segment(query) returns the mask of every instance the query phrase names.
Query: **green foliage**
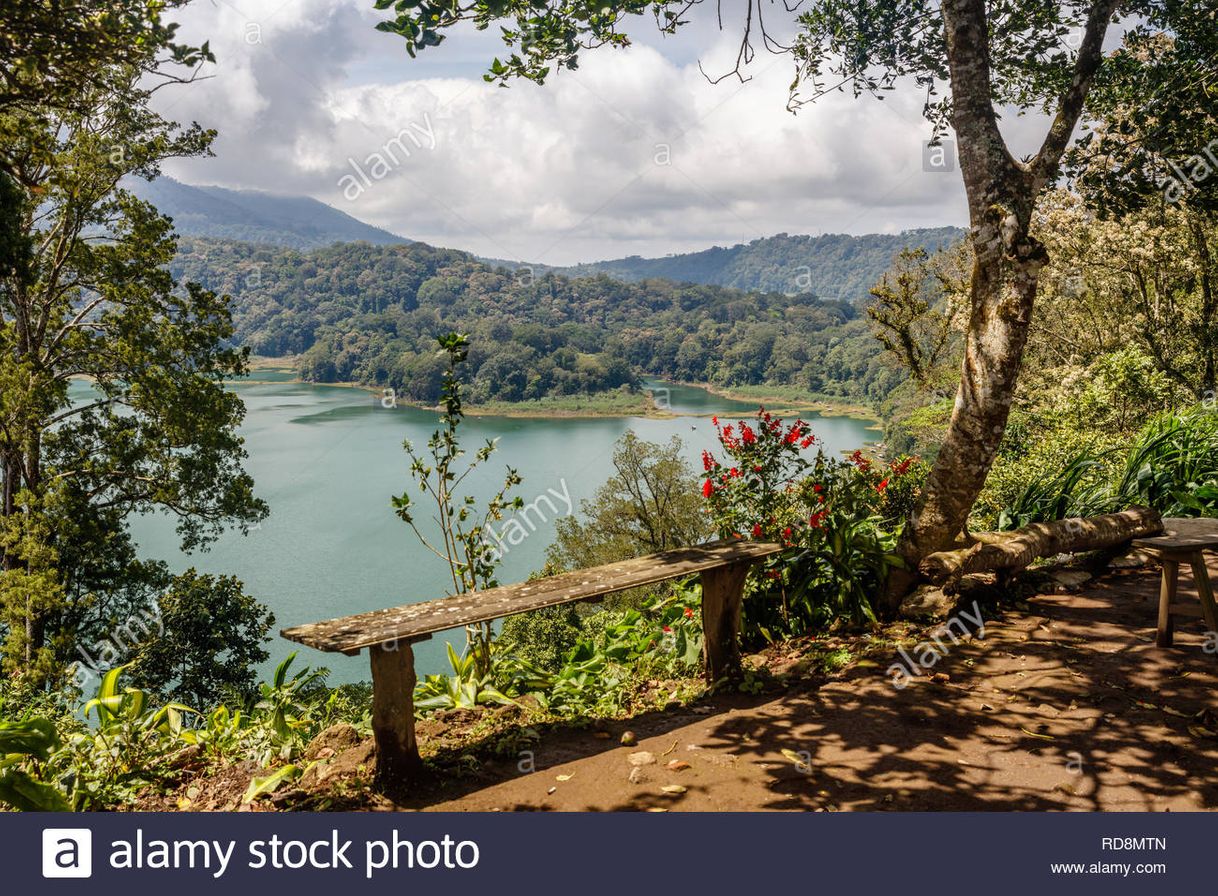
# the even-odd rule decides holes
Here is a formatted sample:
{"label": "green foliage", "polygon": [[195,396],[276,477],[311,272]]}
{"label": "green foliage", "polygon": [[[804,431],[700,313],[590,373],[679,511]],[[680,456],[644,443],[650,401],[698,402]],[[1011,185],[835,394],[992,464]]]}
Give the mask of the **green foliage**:
{"label": "green foliage", "polygon": [[[504,664],[511,676],[508,693],[530,695],[549,711],[566,716],[612,715],[621,710],[628,697],[628,683],[644,677],[685,676],[700,668],[702,648],[700,609],[700,586],[687,582],[665,595],[654,596],[636,609],[622,610],[606,609],[580,620],[580,635],[559,668],[552,673],[539,670],[506,653],[511,659]],[[505,644],[504,651],[512,651],[512,644]]]}
{"label": "green foliage", "polygon": [[1126,445],[1098,453],[1084,452],[1069,457],[1058,467],[1027,478],[1027,484],[998,515],[999,528],[1014,528],[1036,522],[1117,511],[1136,505],[1153,507],[1166,516],[1218,516],[1218,415],[1211,406],[1203,405],[1156,416]]}
{"label": "green foliage", "polygon": [[880,399],[905,378],[901,371],[885,361],[858,309],[850,303],[817,298],[822,282],[784,287],[783,292],[746,293],[731,289],[658,280],[629,284],[603,276],[572,279],[552,272],[488,267],[464,253],[414,243],[407,246],[337,245],[304,253],[270,247],[205,240],[184,240],[171,270],[233,296],[237,340],[255,353],[270,356],[299,355],[298,370],[307,381],[358,382],[392,389],[398,399],[432,406],[441,400],[444,360],[434,353],[434,335],[455,330],[469,335],[471,346],[461,374],[467,402],[476,405],[607,394],[636,387],[639,374],[726,386],[768,384],[799,387],[803,392],[864,403]]}
{"label": "green foliage", "polygon": [[109,0],[104,5],[88,0],[72,0],[50,4],[36,0],[13,0],[6,4],[4,39],[0,44],[0,112],[23,111],[47,115],[77,106],[83,92],[105,78],[132,66],[165,73],[172,65],[191,66],[214,59],[206,43],[197,48],[174,41],[177,26],[162,19],[166,11],[183,6],[187,0]]}
{"label": "green foliage", "polygon": [[96,696],[85,704],[84,713],[87,722],[68,733],[64,748],[53,755],[49,765],[73,810],[97,809],[130,802],[136,794],[170,775],[170,757],[183,746],[187,720],[194,710],[177,703],[156,704],[146,691],[120,687],[120,678],[126,667],[117,667],[103,676]]}
{"label": "green foliage", "polygon": [[574,605],[567,604],[514,615],[504,620],[499,635],[499,641],[503,648],[528,665],[541,671],[553,673],[561,668],[566,657],[575,646],[584,630],[580,614]]}
{"label": "green foliage", "polygon": [[237,706],[221,705],[202,718],[198,724],[182,736],[186,743],[199,746],[208,756],[218,759],[248,758],[265,767],[278,762],[290,762],[298,758],[309,741],[324,729],[339,722],[345,722],[366,733],[370,731],[371,688],[369,684],[345,685],[332,689],[325,686],[326,670],[307,668],[289,675],[296,654],[292,654],[277,666],[271,681],[259,684],[257,701],[247,709]]}
{"label": "green foliage", "polygon": [[196,707],[212,707],[226,698],[235,698],[239,704],[256,693],[255,668],[269,657],[264,647],[275,619],[262,605],[244,593],[240,582],[235,578],[196,573],[194,568],[174,578],[169,588],[157,600],[159,632],[139,648],[132,669],[132,677],[146,687]]}
{"label": "green foliage", "polygon": [[[223,382],[245,371],[245,353],[232,346],[233,325],[226,299],[195,284],[177,282],[165,269],[177,250],[170,221],[116,185],[126,177],[153,177],[166,159],[203,155],[215,135],[196,126],[180,127],[151,110],[152,93],[170,78],[190,78],[174,66],[209,59],[206,49],[180,48],[162,14],[177,4],[118,2],[110,6],[54,4],[20,2],[12,15],[33,30],[1,42],[28,71],[3,70],[3,87],[41,92],[49,106],[0,105],[0,169],[4,194],[0,278],[0,626],[0,667],[53,682],[79,647],[105,640],[110,627],[149,609],[167,576],[162,565],[139,560],[127,526],[132,515],[165,512],[174,516],[184,549],[202,547],[230,525],[245,528],[266,513],[265,505],[254,497],[239,429],[245,407]],[[70,386],[88,382],[88,398],[73,397]],[[43,83],[43,76],[74,82]]]}
{"label": "green foliage", "polygon": [[464,656],[459,655],[450,644],[446,644],[447,654],[452,672],[448,674],[429,675],[415,688],[415,710],[424,713],[439,709],[472,708],[485,704],[508,704],[513,702],[494,685],[496,644],[487,641],[485,661],[481,666],[474,651],[467,651]]}
{"label": "green foliage", "polygon": [[295,764],[286,764],[278,768],[269,775],[253,778],[242,798],[243,803],[252,802],[260,797],[272,794],[282,785],[298,779],[303,773],[304,769]]}
{"label": "green foliage", "polygon": [[482,704],[507,704],[527,696],[549,713],[570,718],[612,715],[622,710],[628,701],[631,683],[650,677],[684,677],[701,668],[702,640],[699,586],[689,581],[678,585],[668,594],[651,596],[634,609],[605,608],[588,615],[571,614],[560,617],[542,610],[512,618],[524,620],[506,629],[493,644],[489,673],[481,676],[470,661],[448,648],[452,675],[429,676],[416,688],[416,707],[422,712],[451,708],[470,708]]}
{"label": "green foliage", "polygon": [[560,273],[579,278],[602,273],[630,283],[660,278],[679,283],[694,283],[770,293],[813,293],[818,299],[863,304],[871,287],[879,280],[897,253],[910,247],[933,253],[964,236],[959,228],[946,227],[905,231],[899,234],[825,234],[817,236],[778,234],[728,248],[718,247],[698,252],[646,259],[635,256],[559,269]]}
{"label": "green foliage", "polygon": [[1213,69],[1218,52],[1218,29],[1213,6],[1208,0],[1175,0],[1157,7],[1155,14],[1125,30],[1121,47],[1109,59],[1109,70],[1088,97],[1088,113],[1093,125],[1070,159],[1074,182],[1101,214],[1118,218],[1138,209],[1159,207],[1164,198],[1212,217],[1218,210],[1218,178],[1195,175],[1211,169],[1203,153],[1218,144],[1218,118],[1214,116]]}
{"label": "green foliage", "polygon": [[590,499],[581,502],[579,514],[556,519],[556,540],[547,550],[547,572],[587,568],[702,542],[710,535],[710,526],[695,491],[689,487],[694,473],[683,457],[684,447],[677,436],[664,445],[647,442],[629,431],[614,444],[611,475]]}
{"label": "green foliage", "polygon": [[60,792],[51,785],[39,780],[23,766],[45,762],[60,743],[58,732],[49,720],[35,718],[16,722],[0,721],[0,805],[24,811],[66,811],[69,807]]}
{"label": "green foliage", "polygon": [[725,460],[706,452],[702,492],[722,537],[748,537],[777,541],[790,548],[755,572],[744,603],[742,636],[748,641],[769,641],[827,627],[841,620],[874,621],[871,602],[885,582],[889,568],[901,564],[896,552],[896,539],[915,502],[926,468],[915,458],[900,459],[883,468],[857,450],[848,463],[828,458],[821,451],[811,460],[803,454],[817,442],[801,419],[788,424],[761,408],[754,421],[717,426]]}
{"label": "green foliage", "polygon": [[962,255],[959,249],[951,256],[932,256],[919,247],[900,251],[890,268],[870,291],[873,300],[865,307],[872,324],[872,332],[885,349],[911,376],[918,385],[925,387],[940,377],[938,369],[944,356],[959,354],[948,350],[953,331],[953,312],[948,299],[953,284],[946,283],[944,258]]}
{"label": "green foliage", "polygon": [[125,667],[110,670],[102,679],[95,697],[85,704],[83,716],[60,699],[33,692],[18,682],[0,682],[0,770],[0,804],[19,809],[72,810],[107,809],[131,804],[141,792],[171,787],[179,777],[184,755],[196,749],[207,762],[225,763],[249,760],[274,771],[253,781],[247,798],[257,799],[304,772],[299,760],[306,745],[324,729],[340,721],[353,725],[366,736],[370,731],[370,686],[324,687],[325,670],[305,669],[290,675],[293,656],[281,663],[271,681],[259,685],[259,700],[249,707],[222,705],[203,716],[181,703],[159,703],[150,692],[121,685]]}

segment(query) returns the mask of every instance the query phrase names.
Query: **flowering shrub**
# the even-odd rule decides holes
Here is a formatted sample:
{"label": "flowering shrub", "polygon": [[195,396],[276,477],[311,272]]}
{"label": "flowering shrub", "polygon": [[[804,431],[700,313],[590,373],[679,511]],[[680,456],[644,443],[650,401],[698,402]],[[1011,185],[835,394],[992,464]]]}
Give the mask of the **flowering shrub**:
{"label": "flowering shrub", "polygon": [[805,421],[785,422],[761,408],[752,422],[723,425],[714,419],[723,455],[704,452],[702,492],[720,536],[778,541],[790,548],[755,572],[745,601],[743,630],[746,640],[771,640],[830,625],[841,618],[856,621],[872,620],[871,599],[882,586],[890,568],[901,563],[895,552],[896,539],[913,506],[926,467],[916,458],[902,458],[885,465],[857,450],[845,461],[829,458],[818,448],[813,457],[806,452],[819,444]]}
{"label": "flowering shrub", "polygon": [[788,425],[762,408],[758,412],[754,426],[742,420],[736,425],[722,425],[717,417],[713,418],[719,441],[728,458],[724,463],[709,451],[703,453],[704,478],[702,492],[721,538],[750,536],[789,542],[800,523],[791,513],[793,495],[810,462],[803,453],[818,443],[807,424],[799,419]]}

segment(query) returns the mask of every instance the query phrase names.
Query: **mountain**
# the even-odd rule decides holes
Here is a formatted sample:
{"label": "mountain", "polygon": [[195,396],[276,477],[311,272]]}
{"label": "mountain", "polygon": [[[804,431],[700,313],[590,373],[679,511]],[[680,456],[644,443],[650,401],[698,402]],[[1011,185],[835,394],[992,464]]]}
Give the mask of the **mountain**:
{"label": "mountain", "polygon": [[966,231],[955,227],[910,230],[895,234],[792,236],[785,233],[726,248],[717,246],[703,251],[656,258],[631,257],[551,269],[570,276],[588,276],[601,273],[626,281],[660,278],[684,282],[790,294],[811,292],[821,299],[859,303],[868,299],[871,288],[889,267],[895,255],[903,248],[921,246],[931,252],[963,237]]}
{"label": "mountain", "polygon": [[[810,293],[823,300],[861,303],[901,249],[919,245],[931,251],[960,239],[966,231],[953,227],[908,230],[898,234],[794,236],[784,233],[743,244],[657,258],[629,257],[564,267],[529,265],[535,272],[548,271],[577,278],[603,274],[627,282],[656,279],[790,295]],[[185,184],[164,176],[153,181],[131,180],[125,186],[172,218],[182,236],[240,241],[308,251],[340,242],[367,242],[377,245],[402,245],[413,241],[362,222],[344,212],[309,197]],[[495,267],[520,268],[522,264],[492,259],[480,259]]]}
{"label": "mountain", "polygon": [[176,230],[183,236],[228,239],[300,249],[316,248],[338,242],[363,241],[379,245],[404,244],[412,241],[366,223],[311,197],[282,195],[250,190],[233,190],[215,186],[191,186],[163,176],[151,182],[132,178],[123,186],[173,219]]}

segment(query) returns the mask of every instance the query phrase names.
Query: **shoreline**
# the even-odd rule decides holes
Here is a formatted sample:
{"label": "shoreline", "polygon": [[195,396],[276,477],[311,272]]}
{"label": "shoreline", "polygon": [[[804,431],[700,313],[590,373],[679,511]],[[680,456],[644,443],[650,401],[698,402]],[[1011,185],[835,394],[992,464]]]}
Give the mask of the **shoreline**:
{"label": "shoreline", "polygon": [[[669,419],[681,417],[710,418],[715,413],[684,413],[661,409],[655,403],[653,391],[643,386],[637,395],[622,395],[619,403],[596,408],[597,397],[571,396],[520,402],[500,402],[466,406],[466,416],[530,419],[563,418],[624,418]],[[711,384],[673,381],[673,385],[700,389],[712,395],[733,401],[763,403],[779,416],[811,412],[823,417],[845,417],[871,423],[871,429],[882,429],[882,422],[869,409],[855,404],[822,400],[797,400],[770,393],[754,395]],[[315,382],[304,380],[298,376],[291,357],[279,358],[250,356],[248,375],[240,382],[251,385],[281,383],[286,382],[361,390],[373,395],[383,394],[384,387],[355,382]],[[399,400],[396,406],[437,412],[441,407]],[[258,379],[258,371],[272,371],[291,374],[291,379]],[[764,386],[745,388],[763,390]]]}
{"label": "shoreline", "polygon": [[[782,387],[766,386],[724,387],[706,383],[673,381],[675,385],[700,389],[718,397],[740,402],[755,402],[780,416],[786,413],[796,413],[802,411],[812,411],[823,417],[845,417],[876,424],[873,428],[882,428],[883,421],[870,409],[863,405],[844,401],[839,402],[827,399],[797,399],[764,390]],[[691,414],[690,416],[710,416]]]}

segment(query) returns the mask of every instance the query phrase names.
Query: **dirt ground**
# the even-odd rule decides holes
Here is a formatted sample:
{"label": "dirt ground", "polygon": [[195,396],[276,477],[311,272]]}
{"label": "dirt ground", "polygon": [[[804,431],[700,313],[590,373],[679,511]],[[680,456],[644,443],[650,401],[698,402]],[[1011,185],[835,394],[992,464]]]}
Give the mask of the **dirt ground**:
{"label": "dirt ground", "polygon": [[[488,717],[466,711],[419,723],[424,752],[448,753],[431,782],[396,804],[370,790],[374,747],[350,730],[316,740],[306,758],[331,757],[307,773],[298,787],[251,806],[238,803],[256,768],[247,763],[199,773],[174,792],[153,797],[135,809],[335,809],[457,811],[1065,810],[1181,811],[1218,809],[1218,658],[1200,620],[1177,620],[1175,647],[1155,647],[1158,569],[1110,571],[1069,593],[1042,593],[1010,605],[985,623],[983,637],[944,642],[948,653],[900,690],[888,668],[901,657],[888,649],[827,678],[822,673],[761,696],[721,693],[690,705],[582,728],[540,729],[504,751],[504,733],[525,731],[509,712],[498,718],[500,755],[469,745],[468,730]],[[769,653],[769,668],[789,672],[801,649],[796,643]],[[1181,570],[1181,600],[1196,600],[1189,573]],[[628,730],[635,743],[620,744]]]}
{"label": "dirt ground", "polygon": [[[754,811],[759,810],[1105,810],[1187,811],[1218,808],[1218,655],[1208,653],[1201,621],[1178,620],[1175,646],[1165,650],[1154,645],[1158,579],[1154,569],[1139,569],[1088,582],[1079,593],[1038,595],[985,626],[985,637],[963,642],[905,689],[893,688],[886,664],[852,668],[816,689],[760,700],[739,696],[712,698],[696,707],[615,723],[609,739],[588,731],[546,736],[534,749],[535,772],[521,774],[516,759],[485,767],[466,793],[457,781],[412,807],[443,811],[580,810]],[[637,746],[618,745],[621,731],[636,732]],[[631,754],[649,753],[655,761],[633,767]],[[1191,579],[1182,573],[1181,595],[1194,595]]]}

